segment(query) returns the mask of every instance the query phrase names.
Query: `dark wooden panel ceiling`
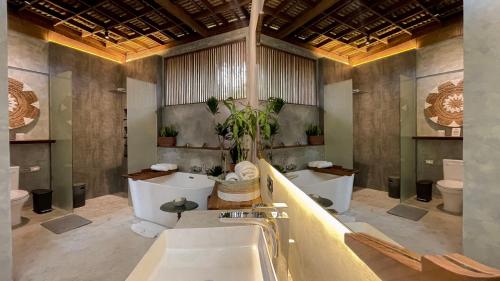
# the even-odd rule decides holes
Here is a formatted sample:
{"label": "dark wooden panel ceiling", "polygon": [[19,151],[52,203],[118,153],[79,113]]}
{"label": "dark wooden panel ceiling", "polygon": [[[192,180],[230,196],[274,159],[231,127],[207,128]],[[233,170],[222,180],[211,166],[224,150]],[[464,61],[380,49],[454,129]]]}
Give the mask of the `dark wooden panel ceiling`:
{"label": "dark wooden panel ceiling", "polygon": [[[10,13],[30,20],[42,26],[56,31],[73,39],[77,38],[87,44],[125,55],[145,51],[160,46],[172,46],[248,26],[251,4],[251,0],[108,0],[101,1],[67,0],[8,0]],[[457,17],[461,17],[463,6],[463,0],[266,0],[261,21],[261,33],[304,46],[328,52],[347,58],[355,58],[371,51],[382,50],[394,41],[407,40]]]}
{"label": "dark wooden panel ceiling", "polygon": [[[267,0],[265,6],[265,14],[263,28],[263,33],[296,43],[301,43],[346,57],[351,58],[367,53],[371,49],[380,50],[398,37],[411,38],[430,30],[429,26],[440,27],[443,23],[462,16],[463,6],[463,0],[325,0],[321,1],[309,0]],[[326,3],[327,8],[320,7]]]}
{"label": "dark wooden panel ceiling", "polygon": [[8,0],[10,13],[32,21],[42,26],[56,31],[72,38],[76,37],[93,46],[100,45],[114,51],[125,54],[135,53],[166,44],[180,44],[213,35],[225,32],[248,25],[250,0],[225,2],[221,0],[178,0],[174,1],[164,0],[153,1],[139,0],[109,0],[99,1],[69,0],[33,0],[29,1],[17,0]]}

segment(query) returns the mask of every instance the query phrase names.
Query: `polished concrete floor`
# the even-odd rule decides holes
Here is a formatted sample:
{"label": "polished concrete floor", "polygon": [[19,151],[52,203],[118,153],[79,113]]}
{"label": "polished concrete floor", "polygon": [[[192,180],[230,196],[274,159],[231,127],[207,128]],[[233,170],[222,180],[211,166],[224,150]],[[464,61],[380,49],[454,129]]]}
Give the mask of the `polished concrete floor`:
{"label": "polished concrete floor", "polygon": [[63,215],[68,212],[57,210],[41,215],[36,214],[28,207],[23,210],[24,221],[22,225],[13,229],[14,281],[61,281],[65,280],[78,281],[104,280],[109,281],[123,281],[133,269],[153,242],[153,239],[144,238],[132,232],[129,227],[135,220],[127,198],[120,194],[108,195],[88,200],[86,206],[75,209],[74,213],[91,220],[91,224],[57,235],[42,227],[40,223]]}
{"label": "polished concrete floor", "polygon": [[354,191],[350,210],[343,215],[354,217],[356,221],[369,223],[403,246],[417,253],[424,254],[462,253],[462,217],[455,215],[446,213],[441,210],[442,199],[438,196],[434,196],[433,201],[426,203],[411,199],[404,203],[429,210],[425,216],[418,221],[414,221],[395,216],[387,213],[388,210],[399,204],[399,199],[389,198],[386,192],[366,188]]}

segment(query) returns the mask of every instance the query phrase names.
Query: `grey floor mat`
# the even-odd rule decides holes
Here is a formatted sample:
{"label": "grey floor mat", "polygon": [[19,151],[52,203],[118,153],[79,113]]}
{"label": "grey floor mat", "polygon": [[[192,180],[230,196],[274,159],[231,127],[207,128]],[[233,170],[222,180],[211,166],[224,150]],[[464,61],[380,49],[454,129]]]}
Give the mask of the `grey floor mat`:
{"label": "grey floor mat", "polygon": [[72,230],[91,223],[91,221],[80,216],[74,214],[70,214],[62,217],[45,222],[41,223],[41,225],[54,233],[59,234]]}
{"label": "grey floor mat", "polygon": [[428,213],[428,211],[423,209],[403,204],[400,204],[387,211],[387,213],[397,216],[416,221],[420,220],[422,217]]}

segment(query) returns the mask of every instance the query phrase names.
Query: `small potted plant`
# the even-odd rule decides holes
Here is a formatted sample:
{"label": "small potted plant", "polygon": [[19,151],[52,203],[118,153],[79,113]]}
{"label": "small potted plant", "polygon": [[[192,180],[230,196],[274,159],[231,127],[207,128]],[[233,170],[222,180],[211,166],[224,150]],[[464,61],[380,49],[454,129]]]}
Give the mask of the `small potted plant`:
{"label": "small potted plant", "polygon": [[321,128],[317,125],[310,124],[306,130],[307,140],[308,140],[308,144],[313,145],[320,145],[324,144],[324,137]]}
{"label": "small potted plant", "polygon": [[176,130],[174,126],[166,126],[161,129],[160,132],[158,139],[158,146],[163,147],[172,147],[176,146],[176,136],[178,135],[178,131]]}

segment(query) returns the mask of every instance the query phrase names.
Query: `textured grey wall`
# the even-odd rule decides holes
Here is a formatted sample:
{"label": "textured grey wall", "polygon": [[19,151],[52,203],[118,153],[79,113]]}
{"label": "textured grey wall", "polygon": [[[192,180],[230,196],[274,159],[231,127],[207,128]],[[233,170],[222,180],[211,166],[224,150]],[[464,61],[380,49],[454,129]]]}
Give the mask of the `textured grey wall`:
{"label": "textured grey wall", "polygon": [[0,139],[3,139],[0,143],[0,280],[12,280],[12,246],[10,210],[10,198],[9,173],[8,169],[9,165],[9,146],[7,142],[8,136],[8,104],[7,93],[8,89],[7,76],[7,4],[5,0],[0,0]]}
{"label": "textured grey wall", "polygon": [[[417,135],[422,136],[433,136],[437,135],[437,130],[446,130],[447,135],[451,135],[451,129],[443,126],[440,126],[429,121],[424,114],[425,100],[430,91],[440,84],[449,80],[463,79],[463,37],[458,37],[421,48],[417,50],[417,100]],[[417,140],[417,179],[427,179],[435,181],[443,179],[443,172],[442,159],[462,159],[462,141]],[[433,160],[435,164],[426,164],[424,160]],[[437,188],[433,189],[437,194]]]}
{"label": "textured grey wall", "polygon": [[[22,128],[10,130],[11,137],[18,133],[26,133],[28,139],[49,139],[49,76],[48,53],[48,43],[41,39],[19,32],[15,29],[17,25],[13,24],[13,28],[8,30],[8,76],[26,83],[33,88],[39,99],[40,103],[40,116],[31,124]],[[48,144],[34,144],[29,146],[21,145],[11,145],[11,165],[15,165],[19,166],[23,169],[33,166],[40,166],[40,171],[34,172],[22,172],[20,175],[20,189],[31,190],[38,188],[50,188],[50,161],[49,148]]]}
{"label": "textured grey wall", "polygon": [[274,143],[275,146],[282,144],[286,145],[307,144],[307,138],[305,131],[309,124],[319,124],[319,119],[320,111],[319,107],[291,104],[286,104],[279,116],[279,120],[280,128],[279,133],[276,137]]}
{"label": "textured grey wall", "polygon": [[[220,114],[214,119],[211,114],[207,111],[205,104],[189,104],[185,105],[168,106],[164,108],[164,125],[173,125],[178,129],[177,146],[183,146],[187,144],[197,147],[204,145],[214,147],[218,147],[218,140],[214,132],[214,122],[223,122],[229,113],[223,104],[219,104]],[[276,137],[274,143],[276,147],[282,143],[286,145],[304,144],[307,143],[305,131],[306,126],[311,123],[317,124],[319,119],[319,111],[318,107],[291,104],[287,104],[279,115],[280,133]],[[219,164],[219,155],[217,152],[206,150],[159,148],[159,159],[169,162],[173,161],[178,164],[184,169],[194,165],[200,166],[200,162],[196,159],[204,159],[209,167],[215,163]],[[297,161],[296,165],[304,165],[306,159],[317,160],[321,158],[314,158],[316,154],[314,149],[308,159],[301,156],[308,148],[288,148],[286,154],[290,161]],[[240,102],[244,104],[245,100]]]}
{"label": "textured grey wall", "polygon": [[465,170],[463,223],[464,227],[463,240],[464,252],[467,256],[494,267],[500,268],[500,175],[499,171],[500,153],[498,146],[500,142],[499,108],[500,104],[500,55],[498,48],[500,41],[500,35],[497,30],[500,25],[500,2],[495,0],[486,0],[480,1],[464,0],[464,36],[465,86],[464,93],[465,101],[464,150]]}
{"label": "textured grey wall", "polygon": [[463,37],[458,37],[421,48],[417,50],[417,71],[416,75],[417,79],[417,135],[422,136],[437,136],[437,130],[447,130],[447,135],[451,135],[451,129],[436,124],[428,120],[424,115],[425,103],[425,99],[432,90],[440,84],[447,81],[457,79],[463,79]]}
{"label": "textured grey wall", "polygon": [[73,182],[87,182],[87,197],[90,198],[116,192],[123,191],[123,180],[121,176],[125,171],[124,162],[123,115],[123,107],[124,95],[109,92],[119,87],[123,87],[123,69],[122,65],[59,45],[51,43],[49,47],[50,74],[72,71],[73,101]]}
{"label": "textured grey wall", "polygon": [[360,171],[356,178],[356,185],[378,189],[385,190],[388,176],[400,174],[400,126],[399,122],[400,76],[415,77],[416,59],[415,51],[410,51],[401,54],[359,66],[353,69],[353,89],[359,89],[366,93],[355,94],[353,98],[354,116],[354,167]]}

